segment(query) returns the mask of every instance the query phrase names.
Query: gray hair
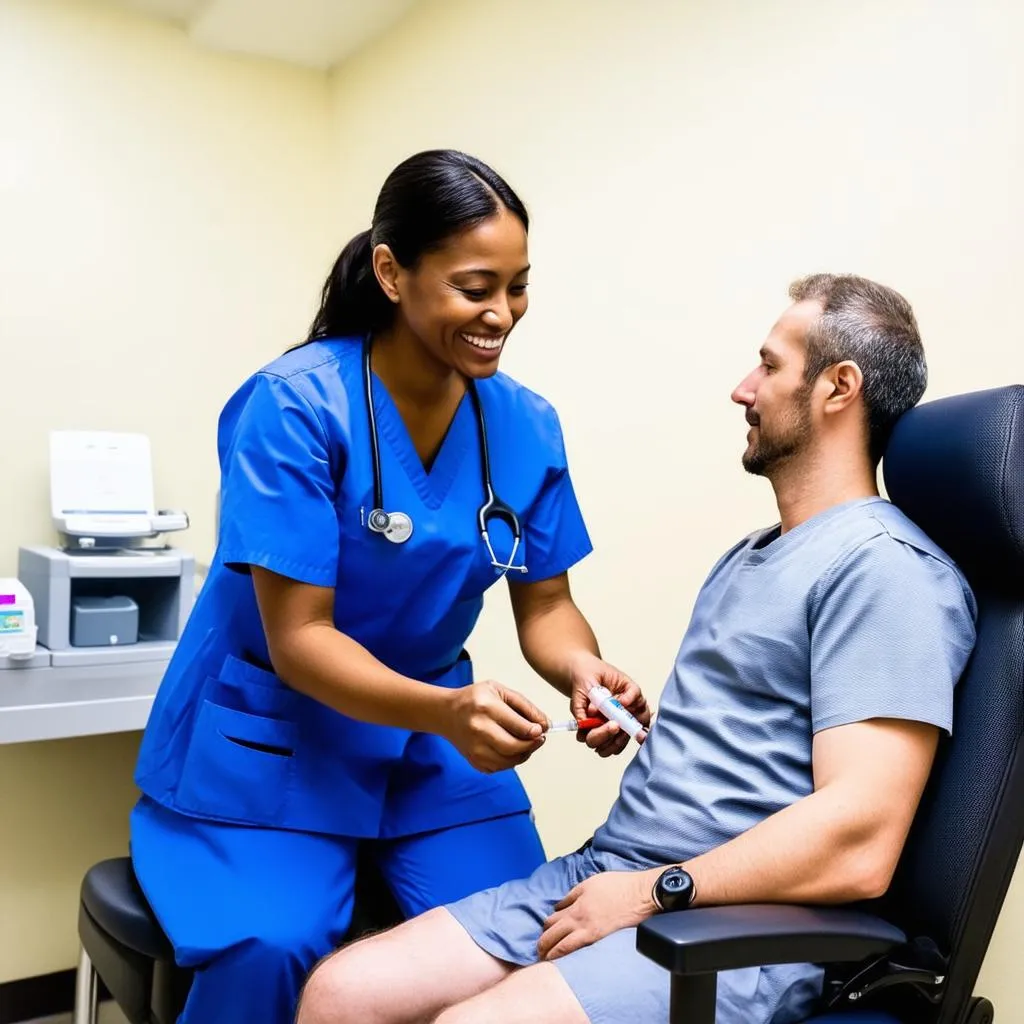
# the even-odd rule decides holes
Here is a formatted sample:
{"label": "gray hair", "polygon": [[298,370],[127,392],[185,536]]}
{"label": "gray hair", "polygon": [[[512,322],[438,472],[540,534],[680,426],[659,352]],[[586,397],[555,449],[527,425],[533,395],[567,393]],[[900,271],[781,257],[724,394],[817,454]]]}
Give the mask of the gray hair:
{"label": "gray hair", "polygon": [[815,274],[796,281],[788,289],[792,301],[816,300],[822,304],[823,313],[807,334],[805,378],[810,384],[829,366],[848,360],[857,363],[863,375],[863,396],[867,419],[869,455],[876,464],[882,456],[895,422],[919,401],[927,385],[927,368],[917,323],[911,305],[894,290],[864,278],[852,275]]}

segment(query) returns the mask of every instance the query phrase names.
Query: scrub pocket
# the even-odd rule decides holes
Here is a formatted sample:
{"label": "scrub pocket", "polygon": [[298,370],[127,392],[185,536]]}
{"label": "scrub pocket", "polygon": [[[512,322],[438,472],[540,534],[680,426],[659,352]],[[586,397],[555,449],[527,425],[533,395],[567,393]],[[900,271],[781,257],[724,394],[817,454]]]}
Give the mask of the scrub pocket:
{"label": "scrub pocket", "polygon": [[285,816],[296,753],[297,727],[295,722],[252,714],[204,700],[197,715],[177,791],[176,805],[183,811],[249,824],[278,825]]}
{"label": "scrub pocket", "polygon": [[232,655],[227,654],[216,677],[207,678],[202,691],[203,696],[215,704],[253,715],[276,719],[297,720],[299,705],[307,699],[284,685],[273,672]]}

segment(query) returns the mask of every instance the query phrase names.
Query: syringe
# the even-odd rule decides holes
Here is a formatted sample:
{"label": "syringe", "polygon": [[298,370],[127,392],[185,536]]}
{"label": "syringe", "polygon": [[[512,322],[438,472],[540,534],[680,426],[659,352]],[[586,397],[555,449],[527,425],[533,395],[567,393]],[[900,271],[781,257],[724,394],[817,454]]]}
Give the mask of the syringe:
{"label": "syringe", "polygon": [[590,689],[589,696],[590,702],[608,719],[614,721],[631,737],[642,743],[647,731],[643,723],[633,716],[610,691],[600,685],[596,684]]}
{"label": "syringe", "polygon": [[588,730],[606,724],[609,720],[613,721],[632,738],[641,744],[646,738],[647,728],[620,703],[605,687],[594,684],[589,693],[590,702],[599,708],[602,717],[593,717],[554,723],[548,728],[547,733],[571,733]]}
{"label": "syringe", "polygon": [[546,732],[549,733],[573,733],[579,731],[585,731],[607,723],[607,719],[603,718],[594,717],[582,719],[578,721],[574,719],[550,725]]}

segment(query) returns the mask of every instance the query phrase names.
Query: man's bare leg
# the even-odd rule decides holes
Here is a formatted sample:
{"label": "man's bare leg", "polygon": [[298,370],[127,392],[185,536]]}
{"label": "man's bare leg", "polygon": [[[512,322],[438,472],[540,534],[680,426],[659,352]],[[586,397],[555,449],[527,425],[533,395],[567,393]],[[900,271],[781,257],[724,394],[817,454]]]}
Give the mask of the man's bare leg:
{"label": "man's bare leg", "polygon": [[507,974],[504,980],[443,1011],[433,1020],[434,1024],[588,1024],[589,1020],[572,990],[552,963],[540,963]]}
{"label": "man's bare leg", "polygon": [[439,907],[383,933],[348,946],[320,963],[308,979],[300,1003],[296,1024],[418,1024],[434,1020],[443,1010],[471,998],[501,981],[512,971],[512,966],[485,953],[447,911]]}

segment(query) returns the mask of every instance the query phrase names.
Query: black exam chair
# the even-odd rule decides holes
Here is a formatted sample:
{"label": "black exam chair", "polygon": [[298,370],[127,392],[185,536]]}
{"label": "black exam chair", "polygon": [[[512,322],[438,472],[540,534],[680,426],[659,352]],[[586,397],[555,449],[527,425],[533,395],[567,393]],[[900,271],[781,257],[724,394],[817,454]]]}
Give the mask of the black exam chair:
{"label": "black exam chair", "polygon": [[[96,1024],[100,983],[105,987],[131,1024],[174,1024],[183,1009],[192,980],[192,971],[175,965],[172,949],[141,892],[128,856],[102,861],[90,869],[82,883],[78,923],[81,953],[78,970],[73,1024]],[[402,916],[388,888],[374,866],[368,845],[361,851],[358,867],[353,920],[346,937],[346,942],[400,922]]]}
{"label": "black exam chair", "polygon": [[760,905],[697,909],[648,919],[638,930],[637,949],[672,973],[671,1024],[714,1024],[717,972],[753,965],[800,962],[836,965],[826,984],[824,1015],[812,1019],[816,1024],[987,1024],[995,1018],[992,1005],[972,993],[1024,839],[1024,388],[1020,385],[935,400],[907,413],[896,426],[882,466],[889,497],[956,560],[969,579],[979,603],[978,644],[956,691],[954,737],[942,747],[890,891],[884,899],[850,909]]}

